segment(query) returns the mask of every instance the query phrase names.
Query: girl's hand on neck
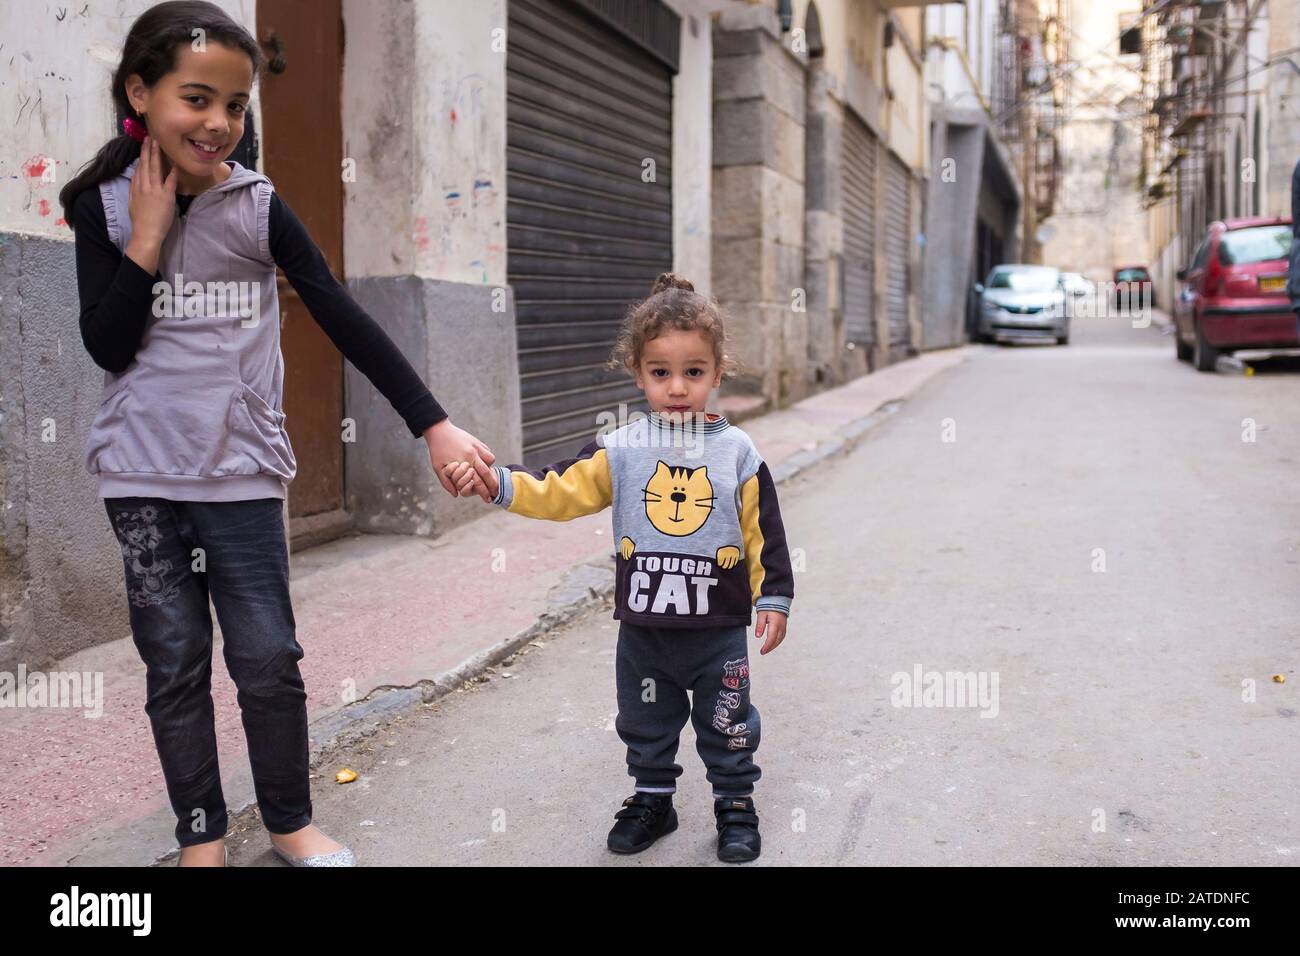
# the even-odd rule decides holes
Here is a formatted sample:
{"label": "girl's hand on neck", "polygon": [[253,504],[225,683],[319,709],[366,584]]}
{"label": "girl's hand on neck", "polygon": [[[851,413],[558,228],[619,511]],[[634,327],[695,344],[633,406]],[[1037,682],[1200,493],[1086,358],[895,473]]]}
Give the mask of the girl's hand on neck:
{"label": "girl's hand on neck", "polygon": [[177,170],[168,175],[161,174],[161,151],[153,137],[147,137],[142,144],[140,160],[130,184],[128,212],[132,222],[132,236],[125,251],[126,255],[147,272],[152,274],[156,269],[161,245],[170,229],[175,216],[175,202]]}

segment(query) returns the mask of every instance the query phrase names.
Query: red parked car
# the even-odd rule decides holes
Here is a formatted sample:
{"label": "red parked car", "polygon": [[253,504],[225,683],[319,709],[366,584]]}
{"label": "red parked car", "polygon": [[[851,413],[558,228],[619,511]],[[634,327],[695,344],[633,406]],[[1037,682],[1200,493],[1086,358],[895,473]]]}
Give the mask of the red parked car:
{"label": "red parked car", "polygon": [[1185,283],[1174,308],[1176,354],[1179,360],[1192,361],[1199,371],[1214,371],[1217,355],[1243,349],[1275,349],[1300,347],[1296,317],[1286,291],[1289,251],[1293,235],[1291,219],[1255,217],[1211,223],[1189,266],[1176,274]]}

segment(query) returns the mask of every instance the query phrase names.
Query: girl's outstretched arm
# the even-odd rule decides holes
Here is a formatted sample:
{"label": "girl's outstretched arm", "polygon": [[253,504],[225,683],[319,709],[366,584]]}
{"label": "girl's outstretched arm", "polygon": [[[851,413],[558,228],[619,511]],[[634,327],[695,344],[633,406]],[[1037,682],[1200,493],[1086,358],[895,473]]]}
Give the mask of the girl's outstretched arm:
{"label": "girl's outstretched arm", "polygon": [[446,491],[454,497],[458,492],[444,473],[444,465],[453,460],[469,460],[482,475],[495,459],[488,446],[448,421],[448,415],[382,328],[366,313],[330,271],[324,257],[301,222],[277,194],[272,193],[269,217],[269,244],[273,256],[315,320],[339,350],[387,398],[415,436],[425,438],[435,474]]}
{"label": "girl's outstretched arm", "polygon": [[339,350],[389,401],[406,423],[413,436],[420,437],[429,427],[449,417],[402,353],[378,324],[355,300],[331,272],[322,253],[298,218],[277,193],[272,193],[270,210],[269,243],[273,257],[313,318]]}

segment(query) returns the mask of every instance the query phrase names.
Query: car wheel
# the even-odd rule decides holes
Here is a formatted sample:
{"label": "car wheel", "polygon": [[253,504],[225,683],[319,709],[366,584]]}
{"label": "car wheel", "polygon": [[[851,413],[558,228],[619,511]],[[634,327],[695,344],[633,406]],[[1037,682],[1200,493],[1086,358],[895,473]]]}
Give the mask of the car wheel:
{"label": "car wheel", "polygon": [[1194,323],[1194,331],[1195,341],[1193,349],[1193,360],[1196,370],[1203,372],[1214,372],[1219,352],[1206,341],[1199,323]]}
{"label": "car wheel", "polygon": [[1056,337],[1056,344],[1063,346],[1069,344],[1069,333]]}
{"label": "car wheel", "polygon": [[1185,344],[1182,340],[1176,326],[1175,327],[1174,335],[1177,361],[1190,362],[1193,356],[1193,348]]}

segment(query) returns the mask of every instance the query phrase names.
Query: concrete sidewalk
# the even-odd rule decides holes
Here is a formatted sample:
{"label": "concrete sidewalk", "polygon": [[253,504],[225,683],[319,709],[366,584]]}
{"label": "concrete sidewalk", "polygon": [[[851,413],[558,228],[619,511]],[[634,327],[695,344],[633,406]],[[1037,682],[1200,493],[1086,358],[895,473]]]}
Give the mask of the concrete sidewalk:
{"label": "concrete sidewalk", "polygon": [[[313,765],[322,764],[316,785],[332,780],[334,769],[320,758],[340,743],[371,733],[389,717],[454,689],[546,631],[612,594],[613,562],[608,513],[564,523],[528,521],[467,498],[463,507],[483,509],[484,516],[435,539],[371,535],[350,537],[292,556],[292,591],[298,637],[306,652],[301,666],[309,695]],[[144,708],[144,670],[129,635],[60,661],[55,670],[103,672],[103,715],[88,720],[79,710],[8,710],[0,730],[0,750],[10,757],[0,796],[0,865],[146,865],[174,852],[173,820]],[[742,422],[780,482],[846,447],[866,428],[938,373],[964,360],[971,346],[923,354],[784,409]],[[235,690],[222,666],[214,665],[213,690],[226,800],[233,816],[255,802]]]}

